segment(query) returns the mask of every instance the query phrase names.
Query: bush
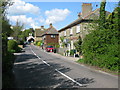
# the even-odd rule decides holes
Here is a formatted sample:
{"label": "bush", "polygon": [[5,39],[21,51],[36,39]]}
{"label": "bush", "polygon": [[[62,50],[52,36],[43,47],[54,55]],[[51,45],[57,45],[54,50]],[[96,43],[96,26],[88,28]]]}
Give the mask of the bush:
{"label": "bush", "polygon": [[18,52],[22,51],[21,50],[20,46],[19,48],[18,45],[18,44],[16,40],[9,40],[8,43],[8,51],[13,53]]}
{"label": "bush", "polygon": [[73,48],[71,51],[70,49],[70,54],[71,56],[75,54],[76,52],[75,48],[74,50]]}
{"label": "bush", "polygon": [[84,40],[82,47],[83,52],[84,56],[84,62],[88,64],[95,65],[93,66],[98,66],[102,68],[104,67],[111,70],[116,71],[118,71],[118,67],[120,62],[120,59],[118,57],[118,42],[119,40],[117,35],[118,31],[114,29],[106,29],[102,30],[97,30],[93,31],[89,34],[88,34]]}
{"label": "bush", "polygon": [[4,56],[3,54],[2,59],[2,88],[10,88],[15,87],[14,82],[14,76],[12,70],[15,58],[14,54],[10,53],[12,52],[6,52],[8,53]]}
{"label": "bush", "polygon": [[4,72],[8,72],[6,71],[12,70],[13,66],[13,65],[15,58],[14,54],[10,53],[12,52],[6,52],[8,53],[4,56],[2,56],[2,71]]}
{"label": "bush", "polygon": [[41,46],[41,42],[37,42],[37,46]]}

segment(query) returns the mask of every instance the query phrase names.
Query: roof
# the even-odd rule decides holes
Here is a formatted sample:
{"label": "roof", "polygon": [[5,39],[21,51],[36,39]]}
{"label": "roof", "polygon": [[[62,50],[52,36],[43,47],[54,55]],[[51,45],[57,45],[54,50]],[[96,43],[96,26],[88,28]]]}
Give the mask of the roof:
{"label": "roof", "polygon": [[59,34],[57,30],[52,26],[53,27],[51,27],[47,29],[42,30],[40,29],[35,29],[36,36],[38,37],[42,37],[43,35],[50,34]]}
{"label": "roof", "polygon": [[57,30],[52,26],[53,27],[48,28],[45,33],[46,34],[59,34]]}
{"label": "roof", "polygon": [[41,37],[44,33],[46,30],[46,29],[43,30],[39,29],[35,29],[35,32],[36,36]]}
{"label": "roof", "polygon": [[[84,17],[80,17],[74,21],[63,28],[58,31],[59,32],[64,31],[64,30],[76,25],[82,22],[89,21],[98,20],[99,18],[100,13],[98,12],[100,12],[100,8],[99,8],[95,10],[90,13],[85,17],[83,18]],[[110,14],[110,12],[106,11],[106,15]]]}

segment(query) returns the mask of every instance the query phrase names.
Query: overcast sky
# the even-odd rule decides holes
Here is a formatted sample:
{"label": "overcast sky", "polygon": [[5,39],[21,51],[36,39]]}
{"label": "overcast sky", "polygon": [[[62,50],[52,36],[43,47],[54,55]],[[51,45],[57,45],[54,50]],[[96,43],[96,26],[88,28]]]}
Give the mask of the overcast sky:
{"label": "overcast sky", "polygon": [[[37,28],[44,24],[45,28],[48,28],[50,23],[52,23],[54,27],[58,30],[62,28],[67,25],[73,21],[78,18],[77,15],[80,11],[81,13],[81,7],[82,3],[88,3],[92,3],[93,10],[100,7],[100,2],[90,2],[92,0],[89,0],[89,2],[86,1],[88,0],[83,0],[87,2],[83,2],[52,2],[41,2],[37,0],[34,1],[34,2],[26,0],[11,0],[14,2],[12,6],[9,7],[7,11],[8,13],[8,15],[7,16],[10,21],[10,22],[13,26],[17,20],[25,25],[24,28]],[[106,10],[110,12],[112,12],[117,5],[117,1],[115,2],[107,2],[106,5]],[[95,6],[98,5],[97,7]],[[47,1],[49,0],[45,0]]]}

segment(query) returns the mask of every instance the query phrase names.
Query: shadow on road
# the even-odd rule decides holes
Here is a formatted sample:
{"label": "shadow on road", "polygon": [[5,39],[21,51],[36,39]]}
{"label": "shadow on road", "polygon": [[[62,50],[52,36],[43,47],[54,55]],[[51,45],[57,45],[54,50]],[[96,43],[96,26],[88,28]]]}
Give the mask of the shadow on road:
{"label": "shadow on road", "polygon": [[35,55],[31,54],[21,54],[19,55],[14,55],[17,57],[15,61],[15,63],[28,61],[30,59],[37,59],[37,57]]}
{"label": "shadow on road", "polygon": [[[18,55],[18,57],[15,62],[21,64],[15,64],[13,70],[14,70],[15,78],[16,87],[12,87],[15,88],[80,88],[77,84],[68,79],[57,72],[55,71],[55,67],[56,68],[63,73],[68,72],[72,69],[65,67],[60,64],[50,63],[51,66],[50,67],[45,64],[35,56],[31,54],[20,54],[22,55]],[[94,81],[93,79],[85,78],[76,78],[75,80],[80,83],[82,84],[86,84],[93,83]],[[27,61],[31,60],[31,62],[27,62]],[[20,63],[22,62],[26,62],[27,63]]]}

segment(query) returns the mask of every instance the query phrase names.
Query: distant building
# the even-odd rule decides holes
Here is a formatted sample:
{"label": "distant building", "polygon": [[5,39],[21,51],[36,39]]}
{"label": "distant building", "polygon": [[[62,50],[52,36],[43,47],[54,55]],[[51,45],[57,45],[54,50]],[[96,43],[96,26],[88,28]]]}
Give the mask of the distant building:
{"label": "distant building", "polygon": [[39,41],[42,40],[42,36],[46,30],[44,27],[44,26],[39,27],[41,28],[36,28],[35,31],[34,35],[35,41]]}
{"label": "distant building", "polygon": [[33,38],[32,33],[29,33],[29,37],[27,37],[27,42],[34,42],[34,36]]}
{"label": "distant building", "polygon": [[46,30],[42,36],[44,44],[44,46],[51,45],[59,44],[59,34],[57,30],[51,25],[53,24],[50,24],[50,27]]}
{"label": "distant building", "polygon": [[54,28],[52,24],[49,25],[51,26],[47,29],[44,28],[44,26],[41,26],[41,28],[35,29],[35,41],[42,41],[43,43],[44,48],[45,47],[49,45],[53,45],[53,46],[57,44],[59,44],[58,38],[59,40],[59,35],[58,31]]}

